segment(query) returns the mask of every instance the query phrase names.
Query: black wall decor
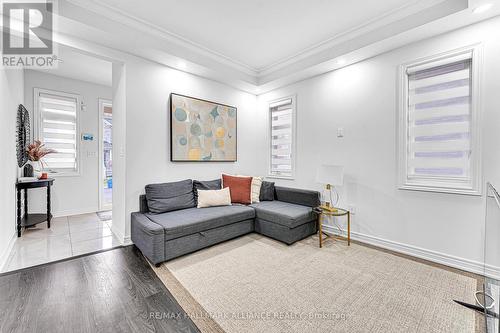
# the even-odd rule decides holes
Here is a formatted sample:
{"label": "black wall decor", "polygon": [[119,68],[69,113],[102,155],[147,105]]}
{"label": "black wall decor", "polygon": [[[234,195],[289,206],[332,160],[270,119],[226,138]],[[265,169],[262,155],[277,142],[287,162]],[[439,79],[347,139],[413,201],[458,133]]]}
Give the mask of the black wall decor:
{"label": "black wall decor", "polygon": [[18,108],[17,115],[17,159],[18,167],[22,167],[28,160],[27,148],[31,141],[30,123],[30,119],[28,111],[21,103]]}

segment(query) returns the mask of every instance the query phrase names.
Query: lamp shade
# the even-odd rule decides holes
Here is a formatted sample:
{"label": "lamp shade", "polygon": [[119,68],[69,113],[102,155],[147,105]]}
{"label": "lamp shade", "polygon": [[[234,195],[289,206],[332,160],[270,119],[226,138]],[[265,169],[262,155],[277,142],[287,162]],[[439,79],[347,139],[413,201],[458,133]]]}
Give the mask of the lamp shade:
{"label": "lamp shade", "polygon": [[336,185],[338,186],[343,185],[343,175],[344,167],[337,165],[322,165],[317,169],[316,182],[324,184]]}

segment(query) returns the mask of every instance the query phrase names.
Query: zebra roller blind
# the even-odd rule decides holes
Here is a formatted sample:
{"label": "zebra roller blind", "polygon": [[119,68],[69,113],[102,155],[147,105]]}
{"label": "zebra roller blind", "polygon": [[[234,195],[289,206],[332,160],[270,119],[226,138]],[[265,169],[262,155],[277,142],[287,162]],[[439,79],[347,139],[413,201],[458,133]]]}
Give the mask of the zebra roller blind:
{"label": "zebra roller blind", "polygon": [[471,58],[456,62],[409,73],[409,136],[410,140],[408,164],[408,176],[431,176],[468,178],[470,174],[470,161],[471,147],[470,143],[471,97]]}
{"label": "zebra roller blind", "polygon": [[44,157],[45,167],[48,171],[60,173],[73,172],[77,172],[77,138],[77,124],[78,116],[77,112],[78,102],[78,98],[48,93],[38,92],[38,106],[40,121],[39,132],[39,136],[42,142],[49,148],[56,150],[57,152]]}
{"label": "zebra roller blind", "polygon": [[406,129],[406,180],[410,182],[414,180],[428,180],[442,187],[470,188],[474,174],[474,148],[473,104],[473,52],[467,52],[460,55],[412,66],[406,68],[407,81],[405,125]]}
{"label": "zebra roller blind", "polygon": [[270,104],[271,132],[271,160],[270,173],[272,176],[285,177],[292,177],[293,173],[293,120],[294,106],[292,98],[289,98]]}

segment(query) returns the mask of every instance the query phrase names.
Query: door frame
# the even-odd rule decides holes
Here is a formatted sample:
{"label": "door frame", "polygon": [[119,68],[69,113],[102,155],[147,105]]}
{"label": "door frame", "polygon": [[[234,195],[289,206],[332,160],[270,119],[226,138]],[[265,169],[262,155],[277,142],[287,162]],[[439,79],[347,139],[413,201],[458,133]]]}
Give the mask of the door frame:
{"label": "door frame", "polygon": [[98,182],[98,198],[99,202],[98,203],[99,211],[104,211],[112,209],[112,204],[104,205],[103,202],[103,186],[102,188],[103,180],[103,175],[104,169],[103,165],[104,155],[103,133],[104,131],[103,127],[104,109],[105,106],[112,106],[112,100],[101,98],[98,99],[99,121],[99,133],[98,137],[99,143],[99,151],[98,155],[99,155],[98,161],[99,165]]}

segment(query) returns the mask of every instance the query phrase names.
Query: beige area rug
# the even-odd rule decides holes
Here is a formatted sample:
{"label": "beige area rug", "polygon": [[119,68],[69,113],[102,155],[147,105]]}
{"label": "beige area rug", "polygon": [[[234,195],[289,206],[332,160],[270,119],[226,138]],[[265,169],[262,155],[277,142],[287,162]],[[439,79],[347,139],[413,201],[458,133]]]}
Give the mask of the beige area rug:
{"label": "beige area rug", "polygon": [[318,249],[317,235],[289,246],[262,236],[251,234],[165,263],[154,270],[202,332],[366,332],[454,332],[475,332],[475,313],[454,303],[453,298],[474,303],[473,295],[478,281],[469,276],[354,243],[349,248],[342,240],[327,241],[323,249]]}

